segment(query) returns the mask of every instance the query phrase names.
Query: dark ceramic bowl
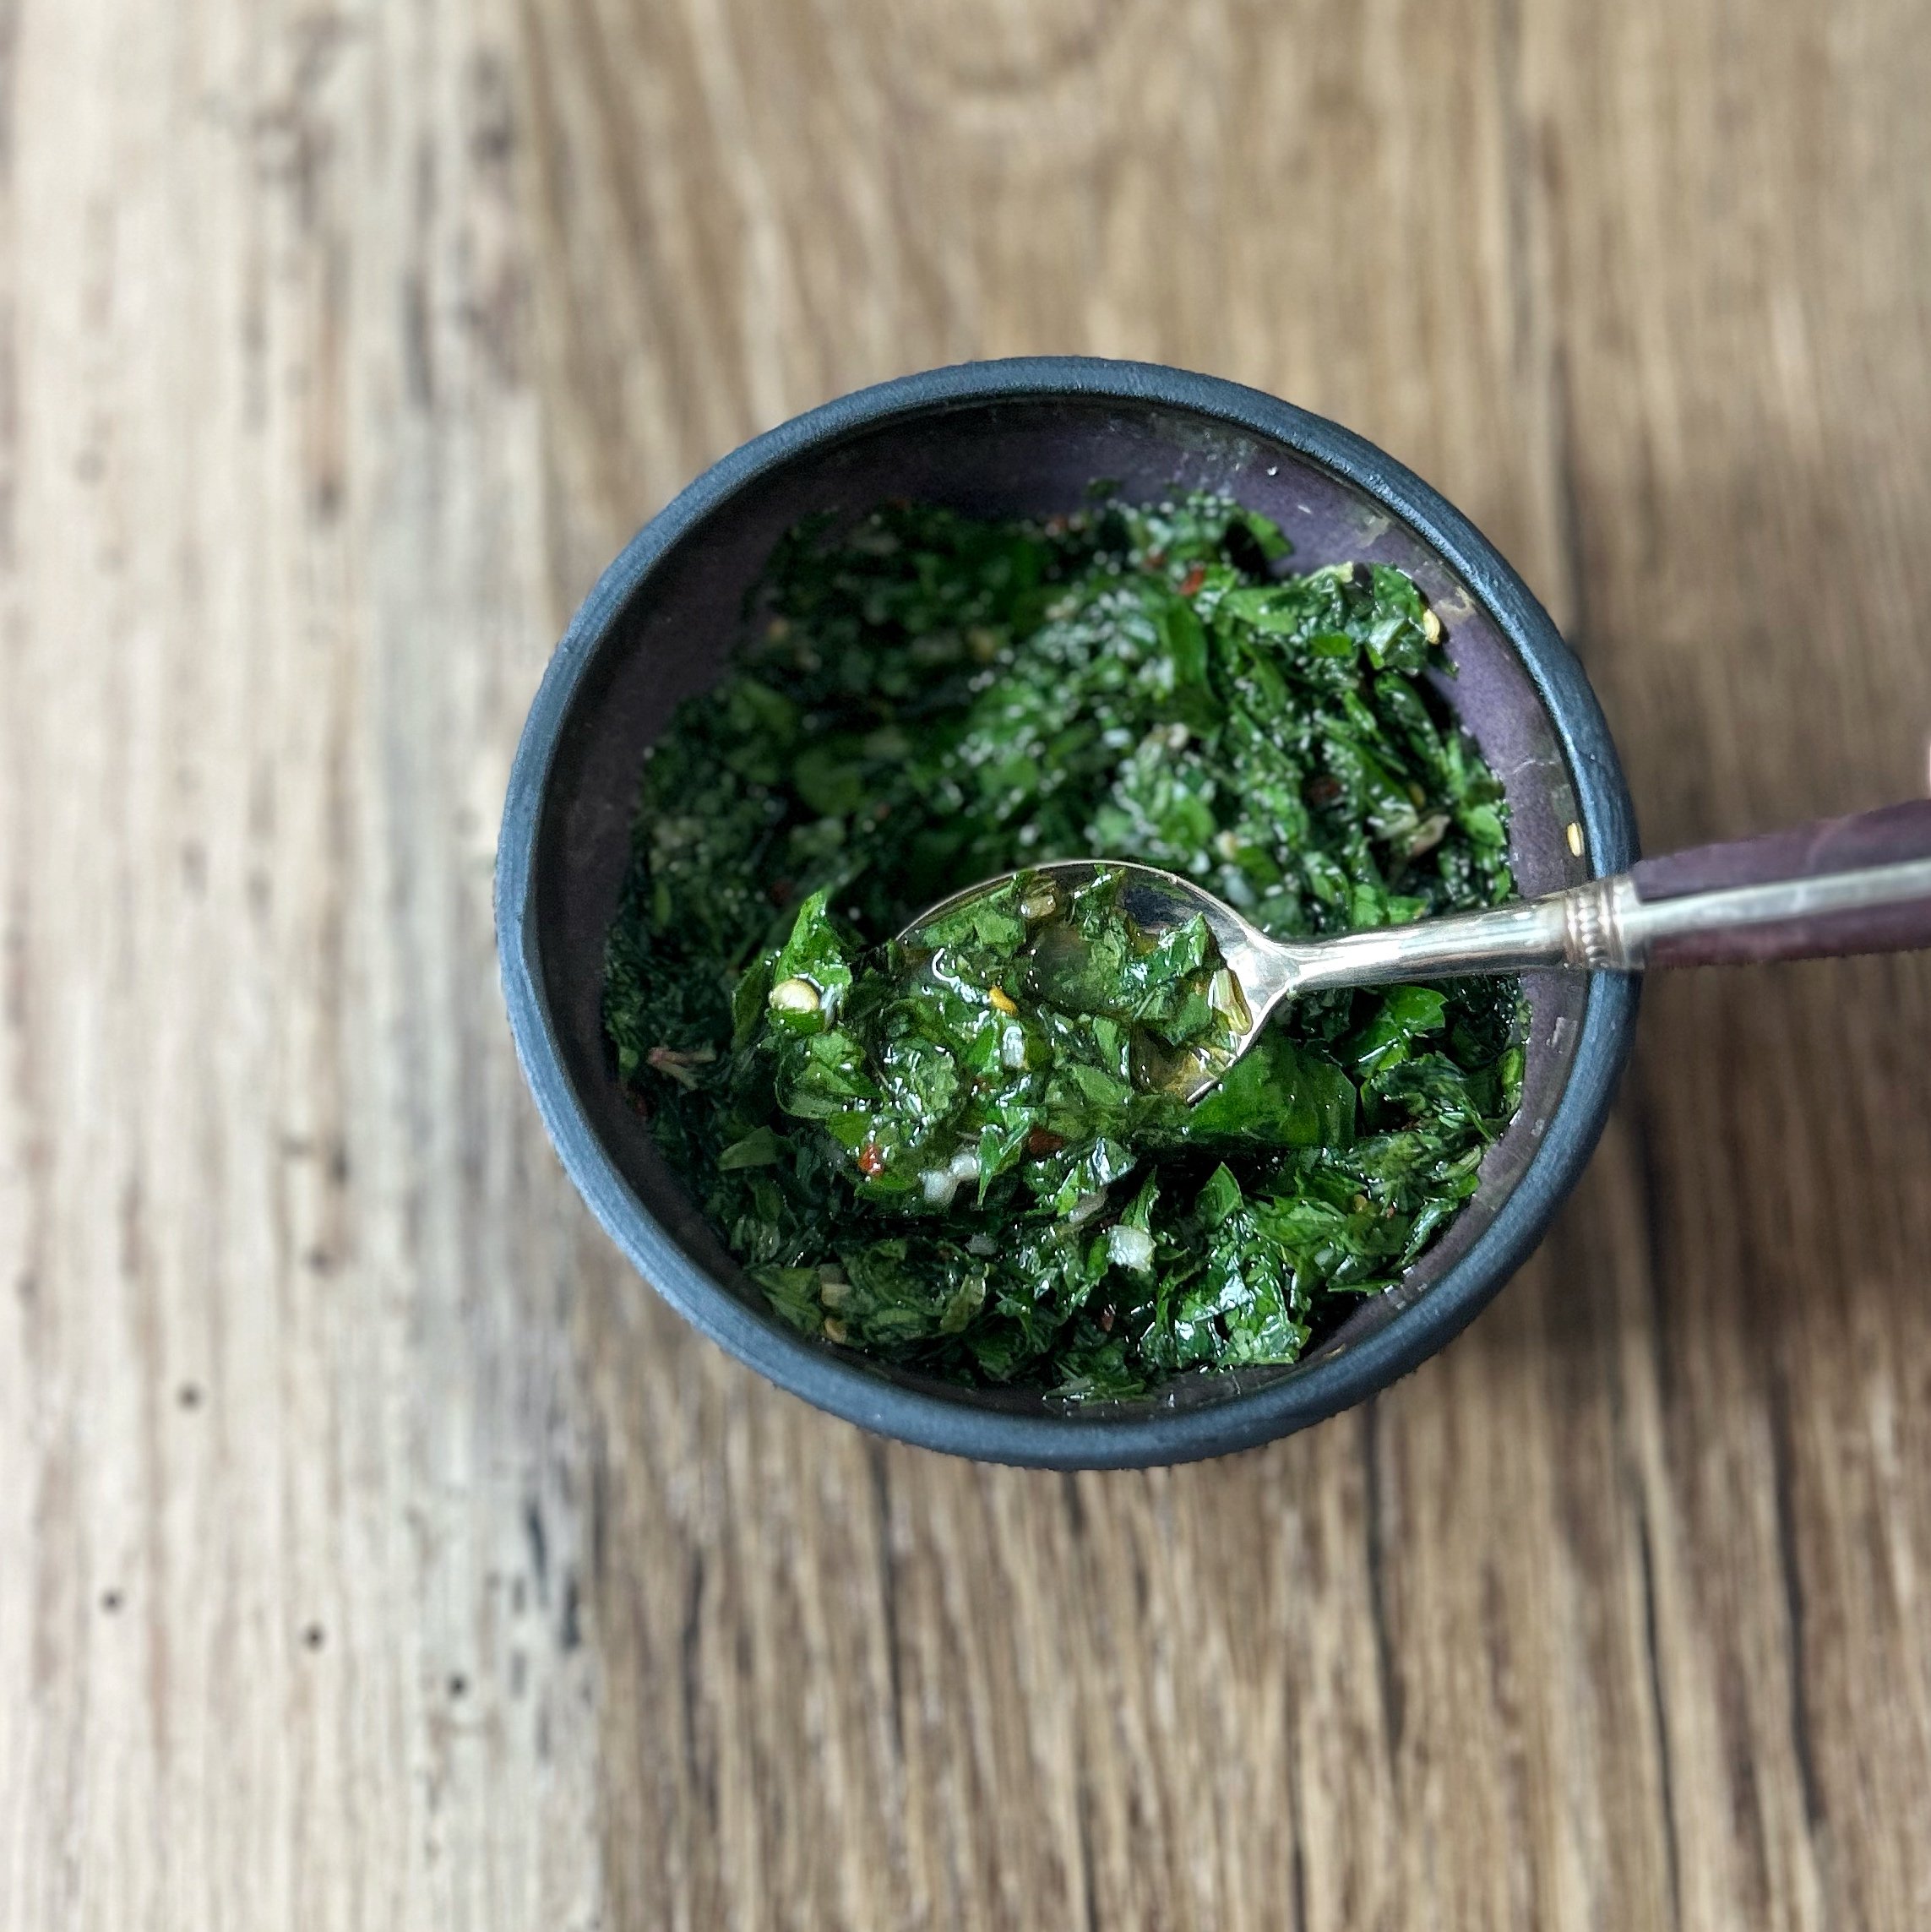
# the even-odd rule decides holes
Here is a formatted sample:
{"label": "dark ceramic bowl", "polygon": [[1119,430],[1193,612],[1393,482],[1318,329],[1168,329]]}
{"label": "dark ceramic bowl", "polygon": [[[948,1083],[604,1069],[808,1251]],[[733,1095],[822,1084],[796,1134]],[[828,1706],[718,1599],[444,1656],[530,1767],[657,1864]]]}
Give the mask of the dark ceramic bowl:
{"label": "dark ceramic bowl", "polygon": [[991,515],[1069,509],[1102,476],[1142,501],[1198,485],[1225,491],[1280,522],[1303,569],[1346,558],[1387,561],[1412,573],[1443,621],[1457,674],[1447,694],[1508,791],[1516,880],[1531,895],[1626,867],[1635,855],[1631,808],[1605,721],[1580,667],[1526,586],[1482,536],[1427,485],[1357,436],[1259,392],[1162,367],[1068,357],[973,364],[917,375],[833,401],[748,444],[710,469],[637,535],[586,600],[552,661],[527,721],[509,785],[495,884],[500,958],[511,1024],[524,1069],[563,1163],[607,1232],[649,1283],[701,1331],[781,1386],[845,1418],[922,1445],[999,1461],[1062,1467],[1140,1466],[1189,1460],[1254,1445],[1315,1422],[1384,1387],[1444,1344],[1485,1304],[1532,1249],[1596,1142],[1630,1039],[1636,989],[1617,976],[1534,975],[1524,1102],[1464,1213],[1395,1290],[1366,1303],[1298,1365],[1183,1381],[1145,1399],[1072,1407],[1037,1393],[967,1391],[900,1374],[798,1335],[777,1320],[705,1225],[620,1094],[599,1021],[603,938],[618,901],[642,753],[682,699],[715,679],[737,634],[744,596],[786,527],[809,512],[855,517],[890,498],[931,500]]}

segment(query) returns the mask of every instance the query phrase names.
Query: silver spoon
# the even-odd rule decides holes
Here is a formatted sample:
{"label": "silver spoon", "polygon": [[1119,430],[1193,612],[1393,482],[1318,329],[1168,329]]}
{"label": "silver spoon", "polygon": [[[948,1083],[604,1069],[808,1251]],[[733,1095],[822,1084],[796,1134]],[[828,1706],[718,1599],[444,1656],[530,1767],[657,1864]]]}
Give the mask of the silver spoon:
{"label": "silver spoon", "polygon": [[1054,861],[990,879],[927,908],[900,937],[910,942],[927,922],[1020,878],[1067,895],[1104,873],[1119,881],[1121,910],[1150,933],[1203,915],[1243,996],[1248,1025],[1235,1028],[1232,1053],[1186,1066],[1167,1085],[1189,1102],[1210,1090],[1255,1039],[1282,1001],[1316,990],[1549,967],[1631,972],[1655,966],[1807,958],[1931,947],[1931,799],[1640,862],[1629,871],[1511,905],[1307,942],[1281,943],[1265,936],[1220,898],[1185,877],[1137,863],[1109,859]]}

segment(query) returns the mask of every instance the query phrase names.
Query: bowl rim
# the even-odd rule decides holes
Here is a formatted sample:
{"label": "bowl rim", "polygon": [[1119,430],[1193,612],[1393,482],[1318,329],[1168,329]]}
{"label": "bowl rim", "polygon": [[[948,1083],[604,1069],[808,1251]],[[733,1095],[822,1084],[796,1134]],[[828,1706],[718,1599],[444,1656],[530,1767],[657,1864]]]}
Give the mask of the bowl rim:
{"label": "bowl rim", "polygon": [[1221,378],[1157,364],[1057,355],[972,362],[922,371],[842,395],[753,438],[711,465],[638,531],[582,602],[551,659],[529,712],[510,773],[497,857],[494,900],[501,978],[518,1058],[558,1158],[603,1228],[646,1283],[699,1331],[775,1384],[848,1422],[927,1448],[989,1461],[1054,1468],[1149,1467],[1195,1460],[1252,1447],[1324,1419],[1388,1386],[1445,1345],[1484,1307],[1532,1252],[1599,1140],[1631,1042],[1640,985],[1631,976],[1593,974],[1568,1082],[1529,1164],[1488,1226],[1429,1290],[1373,1336],[1285,1380],[1213,1403],[1131,1417],[1014,1413],[891,1381],[759,1315],[678,1248],[624,1180],[579,1104],[562,1054],[539,970],[535,852],[560,738],[584,677],[657,563],[747,487],[771,471],[895,420],[973,404],[1063,400],[1147,405],[1191,412],[1280,444],[1340,476],[1401,520],[1455,573],[1514,646],[1547,708],[1571,772],[1593,874],[1625,870],[1637,852],[1633,808],[1606,720],[1580,663],[1526,585],[1471,522],[1408,469],[1352,431],[1266,394]]}

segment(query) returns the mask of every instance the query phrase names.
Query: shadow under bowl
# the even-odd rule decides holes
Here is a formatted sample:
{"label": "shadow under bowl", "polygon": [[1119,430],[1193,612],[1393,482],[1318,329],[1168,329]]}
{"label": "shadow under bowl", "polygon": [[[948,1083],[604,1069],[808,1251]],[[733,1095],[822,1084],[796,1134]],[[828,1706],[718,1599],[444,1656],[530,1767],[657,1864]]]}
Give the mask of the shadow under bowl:
{"label": "shadow under bowl", "polygon": [[600,1019],[604,944],[627,868],[642,754],[683,699],[716,680],[738,635],[746,596],[782,533],[802,517],[826,512],[849,521],[892,498],[936,502],[987,517],[1075,509],[1097,477],[1142,502],[1199,487],[1222,491],[1276,520],[1292,542],[1297,569],[1348,559],[1390,563],[1411,573],[1442,620],[1455,675],[1443,691],[1507,790],[1515,878],[1531,896],[1626,868],[1635,856],[1634,820],[1618,759],[1582,669],[1525,585],[1475,527],[1409,471],[1341,427],[1253,389],[1160,366],[1053,356],[966,365],[891,381],[825,405],[742,447],[699,478],[634,537],[582,606],[552,661],[527,720],[510,781],[497,863],[499,963],[521,1065],[564,1167],[604,1227],[647,1282],[698,1329],[778,1385],[850,1421],[927,1447],[993,1461],[1062,1467],[1147,1466],[1221,1454],[1287,1434],[1367,1397],[1414,1368],[1465,1325],[1526,1258],[1581,1171],[1602,1129],[1631,1039],[1637,985],[1621,976],[1545,972],[1525,977],[1532,1017],[1520,1113],[1484,1161],[1477,1195],[1395,1288],[1366,1302],[1296,1365],[1185,1378],[1142,1398],[1073,1405],[1037,1391],[964,1390],[897,1371],[801,1335],[780,1320],[708,1227],[620,1091]]}

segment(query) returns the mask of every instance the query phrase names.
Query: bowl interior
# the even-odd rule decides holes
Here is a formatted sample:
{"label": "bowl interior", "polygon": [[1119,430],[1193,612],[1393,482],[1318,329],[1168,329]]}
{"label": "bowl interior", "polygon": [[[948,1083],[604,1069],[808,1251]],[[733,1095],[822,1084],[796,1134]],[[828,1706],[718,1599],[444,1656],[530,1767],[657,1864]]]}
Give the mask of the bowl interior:
{"label": "bowl interior", "polygon": [[[753,476],[656,560],[606,626],[563,719],[533,854],[536,955],[558,1053],[585,1117],[636,1200],[700,1271],[800,1350],[821,1349],[784,1327],[704,1222],[619,1092],[600,1020],[602,950],[627,865],[641,754],[683,699],[715,682],[737,637],[745,597],[783,531],[803,515],[828,512],[854,519],[890,498],[933,501],[987,516],[1075,509],[1095,478],[1113,479],[1130,499],[1148,501],[1194,487],[1221,490],[1276,520],[1293,544],[1296,569],[1352,559],[1394,563],[1414,576],[1443,622],[1455,675],[1443,691],[1508,791],[1513,871],[1525,895],[1553,890],[1590,876],[1571,830],[1582,815],[1553,718],[1518,654],[1495,620],[1418,533],[1353,484],[1299,451],[1199,411],[1097,397],[1035,397],[956,402],[873,425],[830,445],[816,444]],[[1080,1405],[1080,1417],[1118,1417],[1216,1403],[1297,1375],[1386,1328],[1477,1240],[1523,1174],[1568,1084],[1589,987],[1584,975],[1528,975],[1532,1021],[1521,1112],[1483,1163],[1478,1192],[1444,1236],[1390,1293],[1364,1303],[1299,1365],[1190,1379],[1134,1401]],[[1034,1413],[1068,1413],[1065,1405],[1034,1392],[960,1390],[865,1363],[868,1371],[955,1401]]]}

